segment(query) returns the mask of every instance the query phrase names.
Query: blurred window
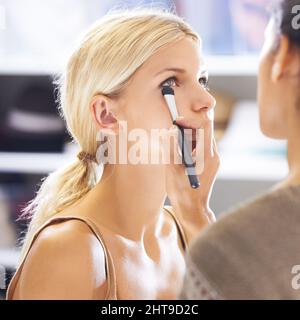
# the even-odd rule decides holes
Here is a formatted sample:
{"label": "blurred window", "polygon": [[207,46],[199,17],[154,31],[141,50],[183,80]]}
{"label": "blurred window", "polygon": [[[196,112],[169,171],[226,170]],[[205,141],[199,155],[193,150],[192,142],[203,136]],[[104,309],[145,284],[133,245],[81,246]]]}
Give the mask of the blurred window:
{"label": "blurred window", "polygon": [[270,0],[163,0],[156,1],[150,0],[75,0],[0,0],[0,58],[10,61],[14,59],[29,59],[36,63],[46,61],[51,65],[65,58],[71,48],[82,32],[97,19],[114,7],[128,7],[140,5],[154,6],[158,4],[163,7],[175,7],[178,14],[193,26],[203,39],[203,50],[205,54],[214,55],[228,55],[257,54],[262,46],[264,30],[268,20],[267,10]]}

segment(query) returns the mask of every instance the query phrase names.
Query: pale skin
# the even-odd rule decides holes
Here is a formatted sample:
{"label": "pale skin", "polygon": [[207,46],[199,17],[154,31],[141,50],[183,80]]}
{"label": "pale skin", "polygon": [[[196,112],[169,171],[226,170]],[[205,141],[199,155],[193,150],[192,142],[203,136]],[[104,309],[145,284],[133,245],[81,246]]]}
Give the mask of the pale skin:
{"label": "pale skin", "polygon": [[[102,226],[117,268],[118,294],[120,299],[163,298],[175,298],[180,287],[185,268],[182,249],[176,228],[172,220],[161,211],[166,192],[169,197],[173,208],[184,227],[190,241],[207,225],[213,221],[213,216],[209,209],[209,197],[218,165],[217,153],[206,152],[206,161],[207,165],[201,179],[205,186],[195,193],[189,186],[180,166],[118,166],[111,174],[109,166],[104,173],[103,183],[97,185],[82,201],[65,212],[72,214],[88,213]],[[122,99],[116,101],[100,95],[94,97],[91,107],[96,122],[100,130],[110,128],[118,135],[116,121],[126,119],[131,127],[170,127],[170,119],[158,88],[159,83],[169,77],[176,75],[179,83],[175,88],[177,102],[185,121],[192,121],[206,128],[206,151],[213,145],[211,124],[203,115],[204,106],[214,106],[214,99],[198,83],[197,74],[201,64],[198,48],[186,39],[167,50],[158,52],[135,74],[126,94]],[[107,284],[104,268],[104,256],[102,248],[87,226],[78,221],[69,221],[48,227],[39,235],[30,252],[14,295],[14,299],[101,299],[105,297]],[[266,32],[266,40],[262,52],[259,73],[258,98],[261,129],[268,137],[288,139],[288,149],[289,175],[277,188],[300,184],[299,111],[299,81],[300,67],[299,48],[293,46],[287,37],[283,35],[278,38],[279,44],[277,50],[273,49],[275,38],[273,30],[270,26]],[[188,70],[185,77],[177,73],[167,72],[157,79],[152,75],[167,67],[176,66]],[[108,110],[109,117],[104,118],[103,110]],[[137,108],[142,108],[140,113],[136,112]],[[166,179],[161,179],[162,173]]]}
{"label": "pale skin", "polygon": [[[178,120],[179,124],[190,127],[203,128],[205,133],[204,144],[204,172],[198,176],[202,184],[199,189],[191,189],[182,164],[136,165],[128,164],[106,165],[101,181],[84,197],[76,204],[66,209],[63,213],[73,215],[86,214],[99,225],[115,264],[119,299],[175,299],[180,290],[185,270],[184,253],[182,245],[174,220],[162,210],[166,196],[183,227],[189,243],[193,240],[200,231],[216,219],[209,207],[209,198],[219,165],[219,159],[213,134],[213,119],[207,115],[215,106],[215,100],[202,84],[203,65],[199,45],[190,38],[185,38],[159,50],[144,63],[133,76],[124,93],[118,98],[110,98],[104,95],[97,95],[91,100],[90,111],[97,126],[103,132],[108,130],[118,138],[119,132],[119,121],[127,121],[128,129],[141,128],[148,130],[155,128],[171,128],[172,124],[169,112],[161,93],[160,84],[170,77],[176,76],[176,81],[167,81],[174,89],[179,112],[183,118]],[[73,220],[49,226],[40,233],[29,253],[14,294],[14,299],[105,299],[107,287],[103,248],[88,227],[79,221]],[[166,68],[181,68],[185,72],[173,71],[162,71]]]}

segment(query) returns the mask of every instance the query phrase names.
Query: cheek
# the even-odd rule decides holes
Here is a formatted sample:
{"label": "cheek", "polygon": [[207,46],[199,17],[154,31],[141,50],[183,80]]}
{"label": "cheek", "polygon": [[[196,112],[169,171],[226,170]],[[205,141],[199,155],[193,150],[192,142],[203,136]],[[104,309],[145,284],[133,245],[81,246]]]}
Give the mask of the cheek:
{"label": "cheek", "polygon": [[263,59],[260,63],[259,69],[258,80],[258,87],[257,98],[259,109],[260,122],[263,132],[265,129],[265,124],[269,117],[268,112],[271,108],[272,103],[270,94],[271,90],[270,80],[269,75],[269,71],[267,67],[265,59]]}
{"label": "cheek", "polygon": [[286,129],[285,125],[286,121],[286,117],[281,99],[282,99],[282,92],[279,83],[275,83],[271,81],[271,64],[267,57],[261,60],[259,69],[258,82],[258,98],[260,127],[263,133],[267,136],[271,138],[285,138]]}
{"label": "cheek", "polygon": [[128,122],[128,128],[140,128],[149,131],[152,129],[168,128],[172,126],[171,116],[169,112],[168,107],[162,95],[160,98],[159,93],[155,94],[151,93],[150,95],[145,95],[136,99],[132,100],[126,107],[126,113],[124,116]]}
{"label": "cheek", "polygon": [[151,91],[143,106],[143,111],[140,116],[142,117],[146,127],[149,129],[159,129],[168,128],[172,126],[172,120],[170,112],[167,104],[164,97],[159,89]]}
{"label": "cheek", "polygon": [[258,79],[258,87],[257,98],[259,107],[260,125],[262,132],[267,136],[271,138],[285,138],[286,134],[286,116],[284,108],[283,95],[283,89],[280,81],[275,83],[271,80],[272,68],[274,61],[274,55],[273,50],[275,41],[273,37],[269,37],[265,42],[261,52],[260,59]]}
{"label": "cheek", "polygon": [[271,65],[270,58],[267,53],[263,52],[260,58],[259,68],[258,79],[258,96],[257,94],[258,102],[261,111],[265,108],[267,103],[270,99],[271,75]]}
{"label": "cheek", "polygon": [[257,100],[259,108],[259,115],[260,127],[263,133],[268,136],[272,136],[274,129],[274,118],[277,118],[276,111],[274,108],[274,97],[273,93],[274,91],[273,84],[271,80],[271,59],[269,55],[265,50],[262,54],[260,60],[258,78],[258,83]]}

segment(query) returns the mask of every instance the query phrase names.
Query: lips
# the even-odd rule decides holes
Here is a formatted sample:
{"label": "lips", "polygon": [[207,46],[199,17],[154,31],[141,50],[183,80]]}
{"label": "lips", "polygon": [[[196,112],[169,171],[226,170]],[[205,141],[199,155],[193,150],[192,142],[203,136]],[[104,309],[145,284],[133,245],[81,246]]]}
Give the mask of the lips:
{"label": "lips", "polygon": [[[194,120],[195,122],[195,119],[191,120],[193,119],[182,118],[184,119],[179,118],[177,122],[176,120],[177,125],[186,130],[184,130],[185,135],[185,139],[187,143],[192,149],[193,152],[196,147],[197,143],[197,130],[201,129],[203,127],[198,124],[193,123]],[[203,108],[203,110],[205,109],[209,110],[211,108]]]}
{"label": "lips", "polygon": [[198,126],[190,124],[189,125],[185,123],[181,123],[183,122],[179,123],[178,124],[178,125],[185,129],[191,129],[195,130],[200,128],[198,124]]}
{"label": "lips", "polygon": [[[184,117],[178,117],[178,119],[176,120],[176,124],[185,129],[200,129],[201,127],[200,125],[199,127],[199,122],[196,125],[195,120],[195,118],[191,118],[189,119]],[[203,107],[200,111],[204,112],[210,120],[213,120],[214,112],[214,108],[210,107]],[[206,118],[204,119],[202,118],[202,120],[206,121],[207,120]],[[201,118],[199,119],[200,120]]]}
{"label": "lips", "polygon": [[180,127],[182,127],[184,129],[188,129],[190,130],[185,130],[186,135],[187,134],[190,134],[191,131],[192,135],[192,139],[194,140],[196,139],[197,129],[201,128],[200,127],[196,128],[196,127],[189,126],[191,127],[187,126],[180,125]]}
{"label": "lips", "polygon": [[185,130],[184,131],[185,139],[188,143],[192,143],[192,152],[195,149],[197,140],[196,141],[197,133],[197,129],[200,129],[195,127],[189,126],[191,127],[184,125],[180,125],[183,129],[187,129]]}

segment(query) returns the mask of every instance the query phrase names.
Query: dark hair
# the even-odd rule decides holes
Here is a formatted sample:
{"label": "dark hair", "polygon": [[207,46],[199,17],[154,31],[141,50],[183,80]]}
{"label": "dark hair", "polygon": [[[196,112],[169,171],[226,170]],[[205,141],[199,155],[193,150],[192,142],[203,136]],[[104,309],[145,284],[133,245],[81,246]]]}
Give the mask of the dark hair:
{"label": "dark hair", "polygon": [[277,0],[275,5],[274,8],[273,16],[275,20],[276,27],[278,32],[285,35],[289,38],[291,42],[299,47],[300,47],[300,29],[297,29],[293,27],[293,23],[292,22],[296,14],[292,12],[292,10],[296,5],[300,5],[300,0]]}

